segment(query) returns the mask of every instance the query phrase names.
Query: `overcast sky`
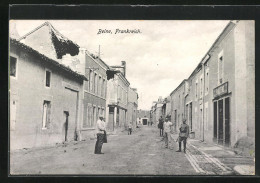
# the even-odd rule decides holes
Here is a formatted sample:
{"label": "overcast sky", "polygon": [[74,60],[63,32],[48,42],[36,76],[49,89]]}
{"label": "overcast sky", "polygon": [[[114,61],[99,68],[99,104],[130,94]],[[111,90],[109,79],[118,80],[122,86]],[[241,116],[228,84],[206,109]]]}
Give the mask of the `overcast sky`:
{"label": "overcast sky", "polygon": [[[85,48],[91,52],[97,55],[99,45],[101,45],[101,58],[109,65],[120,65],[122,61],[126,61],[126,76],[132,87],[137,89],[139,96],[139,109],[150,110],[152,102],[157,100],[159,96],[166,97],[180,84],[182,80],[188,77],[198,64],[221,32],[228,23],[228,21],[164,21],[138,20],[124,21],[85,20],[75,21],[48,20],[54,27],[65,36],[80,46]],[[17,20],[10,22],[15,22],[17,30],[20,36],[25,34],[45,22],[47,20],[27,20],[25,21]],[[140,29],[141,33],[135,34],[114,34],[117,29],[123,30],[126,29]],[[112,34],[97,34],[100,29],[112,30]]]}

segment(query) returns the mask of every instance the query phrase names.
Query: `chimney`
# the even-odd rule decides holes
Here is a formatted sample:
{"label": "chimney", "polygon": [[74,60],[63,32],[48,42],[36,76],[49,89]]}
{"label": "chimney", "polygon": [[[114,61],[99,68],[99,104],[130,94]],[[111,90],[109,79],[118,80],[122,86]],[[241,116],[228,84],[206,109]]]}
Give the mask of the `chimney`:
{"label": "chimney", "polygon": [[16,26],[16,25],[15,21],[12,21],[12,19],[9,23],[9,36],[14,39],[16,39],[20,38],[20,36],[17,31]]}
{"label": "chimney", "polygon": [[79,48],[79,55],[78,53],[77,57],[79,60],[78,66],[77,64],[76,67],[77,72],[78,72],[83,75],[85,75],[85,69],[86,65],[85,67],[86,59],[86,55],[87,49],[85,48]]}
{"label": "chimney", "polygon": [[123,74],[125,78],[126,76],[126,62],[125,61],[121,61],[121,64],[123,68]]}

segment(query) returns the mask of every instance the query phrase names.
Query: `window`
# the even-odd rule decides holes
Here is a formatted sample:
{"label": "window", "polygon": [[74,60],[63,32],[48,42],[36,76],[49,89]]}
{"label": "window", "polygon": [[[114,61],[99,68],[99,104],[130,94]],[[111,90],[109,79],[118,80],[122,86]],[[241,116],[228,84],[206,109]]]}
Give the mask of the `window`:
{"label": "window", "polygon": [[196,82],[195,93],[196,99],[198,96],[198,83]]}
{"label": "window", "polygon": [[203,90],[203,79],[201,77],[200,88],[200,95],[202,98]]}
{"label": "window", "polygon": [[206,73],[205,84],[205,95],[207,95],[209,91],[209,72],[207,69]]}
{"label": "window", "polygon": [[51,102],[49,101],[44,101],[43,104],[43,113],[42,128],[44,129],[48,129],[50,126],[50,118],[51,106]]}
{"label": "window", "polygon": [[104,78],[103,80],[103,96],[105,99],[106,95],[106,83],[104,82],[106,82]]}
{"label": "window", "polygon": [[206,105],[205,108],[205,129],[208,130],[208,105]]}
{"label": "window", "polygon": [[94,76],[94,80],[93,89],[93,93],[96,93],[97,91],[97,74],[95,72]]}
{"label": "window", "polygon": [[92,106],[89,102],[88,104],[87,111],[87,125],[88,127],[92,127],[93,116],[93,112],[92,109],[93,111]]}
{"label": "window", "polygon": [[99,84],[98,88],[99,87],[98,91],[98,95],[102,96],[100,95],[102,95],[102,79],[100,75],[99,78],[99,80],[98,84],[99,82],[98,86]]}
{"label": "window", "polygon": [[90,70],[89,75],[89,81],[90,79],[89,84],[89,91],[92,92],[93,90],[93,72],[94,71]]}
{"label": "window", "polygon": [[10,59],[10,76],[16,77],[16,73],[17,63],[17,58],[15,58],[11,56]]}
{"label": "window", "polygon": [[86,116],[85,114],[84,118],[82,127],[85,128],[88,126],[88,108],[86,108],[86,114],[85,112]]}
{"label": "window", "polygon": [[45,85],[46,87],[50,87],[51,76],[51,72],[47,70],[46,71],[46,80],[45,78],[46,82]]}
{"label": "window", "polygon": [[218,56],[218,80],[219,84],[222,84],[223,80],[223,64],[224,66],[223,62],[224,64],[223,51],[221,51]]}
{"label": "window", "polygon": [[180,94],[179,96],[179,109],[180,107]]}

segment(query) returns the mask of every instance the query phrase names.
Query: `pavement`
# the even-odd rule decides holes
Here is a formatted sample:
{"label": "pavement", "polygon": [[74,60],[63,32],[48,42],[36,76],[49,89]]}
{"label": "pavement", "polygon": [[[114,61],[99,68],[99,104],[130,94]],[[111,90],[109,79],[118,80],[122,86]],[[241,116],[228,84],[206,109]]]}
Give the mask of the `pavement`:
{"label": "pavement", "polygon": [[223,175],[236,175],[240,174],[251,175],[250,168],[245,166],[254,167],[254,162],[251,157],[244,157],[238,156],[231,151],[222,148],[215,145],[203,143],[193,139],[188,140],[187,154],[176,152],[178,146],[175,140],[178,134],[174,134],[168,149],[166,148],[162,137],[159,137],[159,130],[155,127],[143,127],[134,131],[132,135],[127,135],[127,131],[119,131],[116,133],[109,133],[108,139],[108,143],[104,144],[102,150],[105,154],[94,154],[94,150],[96,139],[77,142],[72,142],[60,144],[50,147],[26,149],[15,151],[10,153],[10,171],[11,175],[65,175],[133,175]]}
{"label": "pavement", "polygon": [[[230,148],[211,143],[201,142],[200,140],[192,139],[188,139],[187,146],[187,151],[186,155],[187,157],[198,174],[211,175],[255,175],[255,164],[254,157],[250,156],[244,156],[238,155],[234,152],[232,148]],[[175,139],[179,136],[176,134],[172,134],[173,138]]]}

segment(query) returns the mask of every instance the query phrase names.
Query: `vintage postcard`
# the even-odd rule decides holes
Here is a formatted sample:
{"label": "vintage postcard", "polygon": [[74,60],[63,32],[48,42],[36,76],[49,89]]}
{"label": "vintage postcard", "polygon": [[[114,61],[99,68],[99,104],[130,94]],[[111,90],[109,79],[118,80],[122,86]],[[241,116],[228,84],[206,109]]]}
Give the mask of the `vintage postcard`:
{"label": "vintage postcard", "polygon": [[46,20],[23,20],[9,19],[9,89],[10,175],[161,175],[255,175],[255,20]]}

